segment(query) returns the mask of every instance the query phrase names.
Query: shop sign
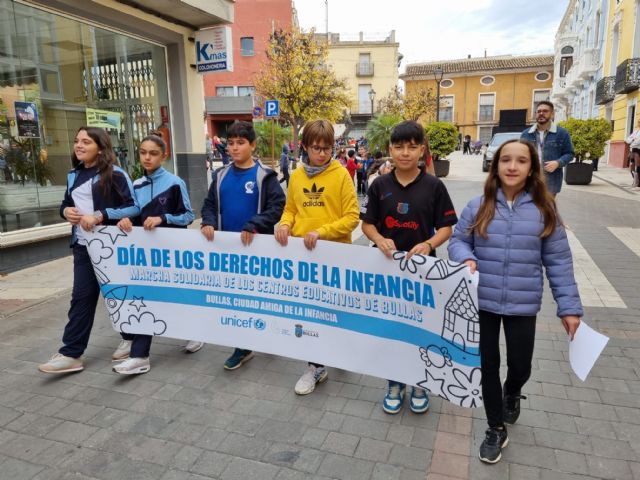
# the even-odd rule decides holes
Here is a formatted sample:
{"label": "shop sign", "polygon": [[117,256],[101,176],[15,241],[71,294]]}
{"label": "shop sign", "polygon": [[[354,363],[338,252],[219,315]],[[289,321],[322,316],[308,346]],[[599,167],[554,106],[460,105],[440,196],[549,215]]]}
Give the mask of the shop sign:
{"label": "shop sign", "polygon": [[90,108],[86,108],[86,126],[110,129],[121,130],[121,113],[113,111],[96,109]]}
{"label": "shop sign", "polygon": [[197,31],[195,37],[197,71],[200,73],[219,72],[233,72],[233,59],[232,44],[231,27],[227,26],[219,26],[211,28]]}
{"label": "shop sign", "polygon": [[40,134],[38,113],[36,104],[31,102],[14,102],[18,132],[18,137],[39,138]]}

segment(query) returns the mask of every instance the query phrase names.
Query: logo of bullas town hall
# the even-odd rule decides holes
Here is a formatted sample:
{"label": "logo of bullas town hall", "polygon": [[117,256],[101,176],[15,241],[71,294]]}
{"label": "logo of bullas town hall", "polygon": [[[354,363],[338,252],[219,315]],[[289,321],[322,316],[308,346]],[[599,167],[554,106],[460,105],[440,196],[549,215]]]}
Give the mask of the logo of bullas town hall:
{"label": "logo of bullas town hall", "polygon": [[302,324],[295,324],[294,334],[297,338],[301,338],[302,336],[315,337],[315,338],[319,337],[319,333],[317,331],[309,330],[305,328],[304,329]]}
{"label": "logo of bullas town hall", "polygon": [[308,201],[303,202],[303,207],[310,207],[317,206],[322,207],[326,205],[321,199],[324,191],[324,187],[317,188],[316,183],[312,183],[311,189],[303,188],[303,194],[307,197]]}

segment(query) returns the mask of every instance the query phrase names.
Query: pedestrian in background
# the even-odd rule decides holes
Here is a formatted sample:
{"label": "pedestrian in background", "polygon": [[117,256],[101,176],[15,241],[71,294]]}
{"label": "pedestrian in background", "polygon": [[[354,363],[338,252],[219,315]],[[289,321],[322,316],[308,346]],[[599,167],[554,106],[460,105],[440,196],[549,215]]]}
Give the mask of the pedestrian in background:
{"label": "pedestrian in background", "polygon": [[[521,389],[530,377],[536,326],[536,315],[540,309],[544,283],[542,269],[544,265],[554,299],[557,304],[557,314],[571,340],[579,324],[583,311],[574,276],[572,258],[565,230],[559,217],[554,200],[546,188],[541,163],[534,145],[524,140],[510,140],[501,145],[495,154],[484,188],[484,195],[471,200],[465,208],[448,246],[449,258],[455,262],[466,263],[473,272],[480,272],[478,289],[482,394],[488,425],[479,453],[480,460],[487,463],[497,463],[501,458],[501,450],[509,444],[505,423],[514,424],[520,415]],[[503,389],[500,378],[500,348],[499,343],[501,322],[504,326],[507,360],[507,374]]]}
{"label": "pedestrian in background", "polygon": [[83,236],[83,231],[89,232],[97,225],[116,225],[119,220],[126,217],[136,217],[140,211],[136,203],[131,182],[126,172],[116,165],[116,158],[109,136],[104,129],[84,126],[79,129],[75,137],[72,161],[73,169],[67,174],[67,187],[60,209],[60,215],[72,224],[71,246],[73,251],[74,274],[70,308],[62,339],[63,345],[55,355],[46,363],[39,365],[39,370],[46,373],[64,373],[80,371],[84,369],[82,356],[87,347],[94,320],[100,289],[86,245],[86,241]]}
{"label": "pedestrian in background", "polygon": [[[123,231],[130,232],[134,225],[150,231],[158,227],[175,228],[185,228],[192,223],[195,217],[191,207],[186,185],[182,179],[162,168],[162,164],[167,157],[167,146],[161,137],[151,134],[141,141],[139,150],[140,162],[144,170],[144,175],[133,183],[134,194],[141,213],[136,217],[126,217],[120,220],[117,225]],[[116,360],[124,360],[112,368],[114,372],[125,375],[143,374],[150,370],[149,354],[153,335],[131,334],[122,334],[123,339],[116,352]],[[190,341],[185,348],[186,352],[193,353],[201,349],[204,342]]]}
{"label": "pedestrian in background", "polygon": [[[287,246],[289,235],[303,238],[305,247],[309,250],[315,249],[318,240],[328,240],[351,244],[351,234],[359,222],[359,212],[354,187],[348,173],[339,163],[331,158],[334,140],[334,128],[328,120],[314,120],[306,123],[303,130],[302,142],[304,150],[308,152],[308,158],[303,161],[303,168],[297,169],[291,176],[291,181],[288,187],[286,205],[274,238],[283,246]],[[317,384],[326,380],[328,376],[325,366],[318,363],[309,362],[306,370],[296,384],[294,389],[296,394],[305,395],[313,392]],[[309,196],[310,191],[316,197]]]}
{"label": "pedestrian in background", "polygon": [[351,149],[350,149],[347,154],[348,158],[347,159],[346,167],[349,174],[351,178],[352,184],[353,184],[355,176],[356,176],[357,168],[358,168],[355,157],[355,150]]}
{"label": "pedestrian in background", "polygon": [[283,146],[281,155],[280,160],[280,170],[283,176],[279,181],[279,183],[285,182],[288,186],[290,175],[289,171],[290,161],[290,153],[289,146],[286,142]]}
{"label": "pedestrian in background", "polygon": [[634,187],[640,187],[640,117],[636,124],[636,130],[629,135],[624,141],[629,145],[630,150],[629,157],[629,167],[633,180],[631,186]]}
{"label": "pedestrian in background", "polygon": [[471,139],[470,135],[466,135],[464,136],[463,147],[463,155],[467,154],[471,155]]}
{"label": "pedestrian in background", "polygon": [[540,101],[536,110],[536,124],[522,132],[521,137],[536,146],[537,155],[542,164],[548,190],[554,197],[560,192],[563,180],[563,168],[574,159],[573,146],[568,131],[554,123],[554,104],[548,101]]}

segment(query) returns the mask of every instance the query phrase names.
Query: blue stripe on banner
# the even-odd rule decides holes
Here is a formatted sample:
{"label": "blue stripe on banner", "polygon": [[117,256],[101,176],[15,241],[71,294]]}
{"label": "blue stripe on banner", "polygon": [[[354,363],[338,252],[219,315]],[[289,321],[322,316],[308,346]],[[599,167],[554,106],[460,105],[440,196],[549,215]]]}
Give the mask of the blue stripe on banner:
{"label": "blue stripe on banner", "polygon": [[[128,284],[127,300],[132,300],[134,296],[144,300],[223,309],[280,317],[334,327],[391,340],[395,340],[425,348],[430,345],[451,346],[451,343],[444,339],[438,334],[419,327],[380,318],[295,302],[217,291]],[[467,353],[460,348],[450,348],[449,353],[453,361],[466,366],[475,367],[479,366],[479,349],[467,347]],[[304,308],[311,308],[329,315],[335,313],[337,317],[337,323],[288,312],[299,309],[304,312]],[[274,305],[273,311],[265,310],[246,305],[234,305],[234,298],[244,302],[267,302]],[[229,298],[229,305],[207,303],[206,295]],[[103,294],[114,289],[125,285],[106,284],[101,286]]]}

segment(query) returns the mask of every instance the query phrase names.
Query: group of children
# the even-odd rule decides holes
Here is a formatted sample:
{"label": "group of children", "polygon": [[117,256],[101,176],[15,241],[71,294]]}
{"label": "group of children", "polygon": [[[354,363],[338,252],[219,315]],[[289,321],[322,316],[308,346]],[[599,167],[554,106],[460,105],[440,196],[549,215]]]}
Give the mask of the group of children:
{"label": "group of children", "polygon": [[[471,201],[462,212],[460,223],[445,185],[418,165],[429,154],[423,126],[413,121],[402,122],[393,129],[389,146],[394,169],[371,182],[361,209],[350,173],[333,157],[334,127],[325,119],[306,123],[301,141],[307,155],[288,180],[286,199],[275,172],[253,159],[257,136],[250,122],[235,122],[228,130],[228,148],[232,161],[215,172],[202,211],[201,233],[212,242],[216,231],[239,232],[242,244],[250,245],[256,233],[273,234],[277,242],[285,247],[290,236],[302,238],[306,249],[313,250],[319,240],[351,243],[351,236],[361,219],[363,233],[389,258],[398,249],[409,255],[435,255],[436,249],[449,240],[449,258],[480,272],[478,292],[480,315],[480,344],[483,398],[489,426],[479,451],[482,462],[497,463],[508,440],[505,423],[515,423],[520,413],[521,390],[530,375],[537,313],[541,305],[544,265],[566,332],[573,337],[583,313],[574,277],[570,249],[553,199],[547,192],[536,148],[524,140],[513,140],[498,148],[484,187],[484,195]],[[194,220],[184,182],[160,166],[166,155],[166,146],[160,137],[151,135],[141,141],[139,156],[146,175],[132,184],[124,171],[117,167],[108,134],[96,127],[81,127],[74,142],[73,164],[60,213],[73,225],[74,280],[69,317],[63,336],[63,348],[38,369],[51,374],[83,370],[82,355],[87,347],[100,290],[87,250],[79,239],[83,230],[88,232],[96,225],[117,225],[125,231],[136,225],[149,230],[160,227],[185,227]],[[116,356],[123,361],[112,368],[121,375],[149,372],[150,335],[134,335],[123,339]],[[310,394],[328,375],[326,366],[310,361],[294,388],[298,395]],[[388,414],[396,414],[403,409],[406,385],[390,380],[381,406]],[[415,413],[425,413],[429,407],[429,397],[424,389],[413,387],[408,406]],[[503,388],[500,379],[499,331],[503,322],[507,345],[507,378]],[[237,369],[253,357],[253,351],[236,348],[223,367],[228,370]],[[323,191],[323,202],[308,202],[305,191]]]}

